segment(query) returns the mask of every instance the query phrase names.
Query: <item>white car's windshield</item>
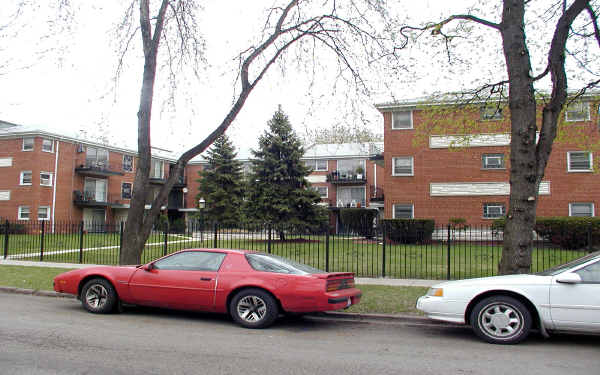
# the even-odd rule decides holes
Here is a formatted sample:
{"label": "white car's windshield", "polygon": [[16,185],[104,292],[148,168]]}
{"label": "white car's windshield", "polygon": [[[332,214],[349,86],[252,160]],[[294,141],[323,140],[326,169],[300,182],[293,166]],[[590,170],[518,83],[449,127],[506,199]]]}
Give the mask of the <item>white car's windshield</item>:
{"label": "white car's windshield", "polygon": [[539,273],[536,275],[545,276],[553,276],[563,272],[569,269],[585,263],[595,258],[600,256],[600,250],[589,254],[581,258],[579,258],[565,264],[559,265]]}

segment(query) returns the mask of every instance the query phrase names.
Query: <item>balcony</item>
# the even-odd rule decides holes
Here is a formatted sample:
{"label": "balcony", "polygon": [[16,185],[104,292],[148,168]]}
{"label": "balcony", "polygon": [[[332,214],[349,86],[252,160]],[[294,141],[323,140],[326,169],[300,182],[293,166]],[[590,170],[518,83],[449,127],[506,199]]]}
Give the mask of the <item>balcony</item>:
{"label": "balcony", "polygon": [[75,172],[85,176],[96,177],[107,177],[113,175],[125,175],[122,171],[122,165],[119,163],[111,164],[107,162],[103,161],[86,160],[83,164],[79,164],[75,169]]}
{"label": "balcony", "polygon": [[370,188],[370,201],[373,202],[383,202],[384,200],[384,192],[383,188],[371,185]]}
{"label": "balcony", "polygon": [[362,185],[366,184],[366,178],[365,174],[359,174],[354,172],[344,171],[334,171],[327,175],[327,182],[336,185]]}
{"label": "balcony", "polygon": [[74,194],[73,201],[75,206],[82,207],[104,207],[127,208],[129,207],[129,199],[123,199],[120,194],[104,194],[104,195],[89,191],[83,191],[77,190],[72,193]]}

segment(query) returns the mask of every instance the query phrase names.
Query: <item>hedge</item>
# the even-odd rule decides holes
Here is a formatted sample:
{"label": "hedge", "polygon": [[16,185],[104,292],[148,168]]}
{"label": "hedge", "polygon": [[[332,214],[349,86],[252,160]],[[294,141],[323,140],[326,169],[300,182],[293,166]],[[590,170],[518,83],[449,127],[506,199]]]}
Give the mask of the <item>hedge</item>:
{"label": "hedge", "polygon": [[378,212],[376,209],[354,208],[342,208],[340,211],[340,220],[343,226],[352,232],[368,238],[373,237],[373,223]]}
{"label": "hedge", "polygon": [[385,228],[387,237],[390,241],[403,244],[414,244],[429,241],[432,239],[432,234],[435,227],[435,221],[431,219],[386,219],[382,221]]}
{"label": "hedge", "polygon": [[[562,248],[572,250],[583,249],[587,248],[591,250],[595,249],[600,243],[600,218],[592,217],[538,217],[534,229],[538,236]],[[503,231],[505,224],[505,218],[493,221],[492,227],[494,230]]]}

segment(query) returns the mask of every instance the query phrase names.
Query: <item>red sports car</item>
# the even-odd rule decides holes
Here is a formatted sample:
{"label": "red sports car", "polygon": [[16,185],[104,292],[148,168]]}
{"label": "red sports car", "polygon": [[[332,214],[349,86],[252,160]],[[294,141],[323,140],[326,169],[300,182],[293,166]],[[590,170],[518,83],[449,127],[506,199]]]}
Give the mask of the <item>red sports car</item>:
{"label": "red sports car", "polygon": [[59,275],[54,280],[54,289],[58,292],[76,295],[86,310],[93,313],[106,313],[115,310],[120,303],[176,309],[229,313],[236,322],[247,328],[263,328],[273,323],[280,313],[304,313],[344,309],[359,302],[362,292],[354,287],[354,273],[329,273],[274,255],[242,250],[204,249],[191,249],[177,252],[141,266],[99,266],[70,271]]}

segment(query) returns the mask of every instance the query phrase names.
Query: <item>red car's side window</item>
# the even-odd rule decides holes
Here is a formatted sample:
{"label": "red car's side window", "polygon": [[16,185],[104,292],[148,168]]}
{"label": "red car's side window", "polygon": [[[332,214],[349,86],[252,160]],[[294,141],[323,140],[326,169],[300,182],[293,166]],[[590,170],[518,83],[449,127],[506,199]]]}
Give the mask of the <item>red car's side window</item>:
{"label": "red car's side window", "polygon": [[158,261],[153,264],[156,269],[172,270],[205,271],[218,271],[226,255],[226,253],[194,251],[188,251],[186,252],[178,253]]}

